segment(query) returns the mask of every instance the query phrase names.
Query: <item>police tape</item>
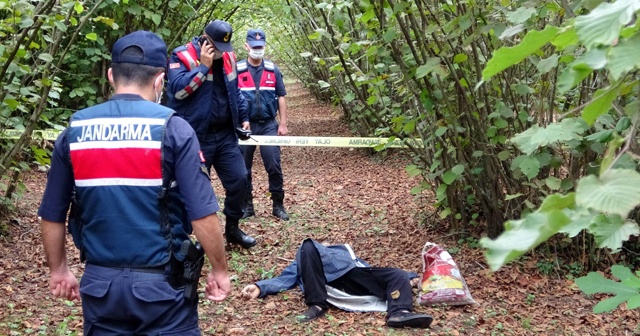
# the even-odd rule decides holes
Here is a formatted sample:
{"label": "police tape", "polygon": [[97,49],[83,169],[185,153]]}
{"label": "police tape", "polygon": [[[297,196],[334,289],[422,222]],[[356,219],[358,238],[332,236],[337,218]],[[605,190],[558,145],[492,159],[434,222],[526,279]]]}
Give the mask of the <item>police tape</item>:
{"label": "police tape", "polygon": [[[381,145],[385,145],[389,148],[404,148],[409,146],[418,147],[422,147],[424,143],[420,140],[412,139],[395,139],[391,140],[387,138],[361,137],[335,137],[313,136],[268,136],[252,135],[250,139],[238,141],[240,145],[282,146],[322,147],[339,147],[362,148],[372,148]],[[56,140],[61,131],[52,129],[33,131],[32,138],[36,139],[51,140]],[[24,131],[13,129],[0,131],[0,138],[13,139],[18,139]]]}
{"label": "police tape", "polygon": [[394,139],[389,142],[389,138],[357,137],[333,137],[311,136],[252,136],[249,140],[239,141],[240,145],[287,146],[320,147],[330,147],[371,148],[380,145],[385,145],[389,148],[404,148],[410,145],[417,147],[423,146],[423,142],[415,139]]}

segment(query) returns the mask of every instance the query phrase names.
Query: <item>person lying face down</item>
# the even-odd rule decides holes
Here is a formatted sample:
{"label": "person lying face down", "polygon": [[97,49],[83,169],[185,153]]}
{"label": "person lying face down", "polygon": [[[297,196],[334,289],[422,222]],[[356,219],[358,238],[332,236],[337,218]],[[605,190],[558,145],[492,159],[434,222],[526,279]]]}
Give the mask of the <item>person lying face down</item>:
{"label": "person lying face down", "polygon": [[245,286],[241,293],[242,298],[249,300],[263,297],[291,289],[297,285],[301,286],[308,309],[297,318],[301,322],[308,322],[326,314],[330,304],[347,311],[387,311],[386,326],[396,328],[428,328],[433,320],[431,315],[413,313],[412,278],[417,278],[417,274],[394,268],[373,267],[355,256],[349,244],[325,246],[310,238],[304,240],[297,252],[295,260],[277,277],[261,281]]}

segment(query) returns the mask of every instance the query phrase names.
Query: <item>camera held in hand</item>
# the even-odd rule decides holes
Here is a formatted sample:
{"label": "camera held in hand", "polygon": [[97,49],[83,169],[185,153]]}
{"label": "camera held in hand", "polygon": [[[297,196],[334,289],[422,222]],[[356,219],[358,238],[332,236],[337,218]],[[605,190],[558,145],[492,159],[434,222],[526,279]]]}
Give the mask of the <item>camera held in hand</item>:
{"label": "camera held in hand", "polygon": [[245,141],[250,139],[251,137],[252,131],[250,130],[246,130],[240,127],[237,127],[236,130],[237,136],[238,134],[239,139]]}

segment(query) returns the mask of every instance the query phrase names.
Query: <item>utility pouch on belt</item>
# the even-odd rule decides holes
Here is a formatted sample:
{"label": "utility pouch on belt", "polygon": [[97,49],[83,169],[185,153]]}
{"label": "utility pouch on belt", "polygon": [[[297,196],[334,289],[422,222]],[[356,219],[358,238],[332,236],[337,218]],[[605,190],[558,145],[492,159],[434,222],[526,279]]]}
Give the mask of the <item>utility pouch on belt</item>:
{"label": "utility pouch on belt", "polygon": [[183,241],[180,252],[184,257],[184,263],[183,280],[185,284],[184,295],[185,300],[189,302],[197,301],[198,297],[197,292],[198,284],[204,262],[204,251],[199,242],[191,243],[193,242],[188,239]]}

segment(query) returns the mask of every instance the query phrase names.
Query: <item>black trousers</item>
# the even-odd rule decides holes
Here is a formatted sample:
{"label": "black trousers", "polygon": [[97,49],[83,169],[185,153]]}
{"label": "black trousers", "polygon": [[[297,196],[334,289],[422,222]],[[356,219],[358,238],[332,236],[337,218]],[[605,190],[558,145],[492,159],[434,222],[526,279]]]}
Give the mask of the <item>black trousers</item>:
{"label": "black trousers", "polygon": [[387,301],[387,311],[389,316],[400,310],[413,310],[413,298],[408,273],[398,268],[382,268],[378,267],[362,268],[354,268],[339,278],[331,282],[327,283],[319,253],[311,240],[304,240],[298,262],[304,289],[305,304],[308,306],[315,305],[328,309],[326,284],[352,295],[374,295]]}

